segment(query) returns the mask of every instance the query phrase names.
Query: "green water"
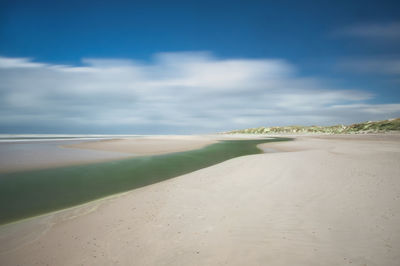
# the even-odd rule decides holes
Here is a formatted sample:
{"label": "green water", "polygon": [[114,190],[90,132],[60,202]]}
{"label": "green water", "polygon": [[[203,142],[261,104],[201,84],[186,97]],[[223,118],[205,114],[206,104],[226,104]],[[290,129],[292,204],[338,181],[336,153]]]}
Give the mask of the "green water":
{"label": "green water", "polygon": [[114,194],[151,184],[213,165],[232,158],[245,155],[261,153],[256,145],[261,143],[290,140],[286,138],[275,138],[277,139],[241,140],[223,141],[197,150],[161,155],[140,157],[109,162],[56,168],[12,173],[0,174],[0,225],[21,219],[73,206]]}

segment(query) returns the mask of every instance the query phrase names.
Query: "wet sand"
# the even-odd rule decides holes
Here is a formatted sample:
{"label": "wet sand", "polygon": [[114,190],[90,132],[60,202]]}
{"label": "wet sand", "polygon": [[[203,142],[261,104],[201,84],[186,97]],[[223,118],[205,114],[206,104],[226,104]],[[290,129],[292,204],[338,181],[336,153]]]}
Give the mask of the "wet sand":
{"label": "wet sand", "polygon": [[215,139],[199,136],[142,136],[144,137],[117,139],[91,140],[70,140],[30,141],[0,142],[0,173],[30,170],[34,169],[49,168],[115,160],[137,156],[161,154],[198,149],[216,142]]}
{"label": "wet sand", "polygon": [[274,149],[280,152],[239,157],[201,170],[104,200],[93,202],[64,211],[0,227],[0,264],[9,265],[193,265],[391,265],[398,265],[400,255],[400,136],[363,136],[298,136],[295,141],[264,144],[263,148]]}
{"label": "wet sand", "polygon": [[214,138],[203,136],[172,136],[149,136],[133,139],[116,139],[87,142],[69,145],[65,145],[62,147],[69,148],[102,151],[114,152],[138,155],[145,155],[164,154],[174,152],[178,152],[202,148],[203,147],[217,142]]}

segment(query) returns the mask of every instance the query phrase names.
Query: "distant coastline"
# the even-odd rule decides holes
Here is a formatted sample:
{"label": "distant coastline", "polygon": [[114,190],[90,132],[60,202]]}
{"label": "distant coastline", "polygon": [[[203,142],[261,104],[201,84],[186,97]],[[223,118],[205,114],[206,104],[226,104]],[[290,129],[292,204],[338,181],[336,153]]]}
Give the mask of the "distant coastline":
{"label": "distant coastline", "polygon": [[221,133],[226,134],[303,134],[301,133],[310,134],[360,134],[377,133],[400,132],[400,118],[395,118],[393,119],[384,120],[378,121],[370,121],[348,125],[319,126],[299,126],[295,125],[291,126],[263,127],[243,129],[230,131]]}

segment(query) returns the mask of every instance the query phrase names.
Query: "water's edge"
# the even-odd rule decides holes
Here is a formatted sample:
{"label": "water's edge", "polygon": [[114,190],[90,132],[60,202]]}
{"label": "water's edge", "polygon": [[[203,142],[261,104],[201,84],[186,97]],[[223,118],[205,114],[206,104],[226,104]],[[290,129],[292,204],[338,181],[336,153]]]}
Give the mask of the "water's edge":
{"label": "water's edge", "polygon": [[198,170],[240,156],[261,153],[263,152],[256,146],[262,143],[292,140],[289,138],[276,138],[272,139],[242,140],[228,140],[209,145],[201,149],[161,155],[139,157],[107,162],[89,164],[21,172],[0,174],[0,225],[68,208],[115,194],[124,192]]}

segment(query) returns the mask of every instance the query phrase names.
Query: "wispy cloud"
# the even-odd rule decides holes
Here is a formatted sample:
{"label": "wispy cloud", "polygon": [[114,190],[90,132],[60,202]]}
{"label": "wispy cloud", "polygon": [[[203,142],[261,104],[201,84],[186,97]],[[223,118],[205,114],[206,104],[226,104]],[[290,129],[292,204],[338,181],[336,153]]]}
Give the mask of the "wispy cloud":
{"label": "wispy cloud", "polygon": [[373,74],[380,74],[392,76],[400,76],[400,58],[396,57],[389,58],[385,57],[366,57],[362,58],[350,58],[341,60],[337,65],[337,67],[344,70],[349,71],[360,73]]}
{"label": "wispy cloud", "polygon": [[334,32],[334,36],[345,36],[349,37],[368,38],[374,39],[389,40],[400,39],[400,22],[396,22],[384,23],[368,23],[352,25],[338,30]]}
{"label": "wispy cloud", "polygon": [[14,58],[0,57],[0,68],[10,69],[21,68],[38,68],[46,66],[46,64],[32,62],[31,59],[27,58]]}
{"label": "wispy cloud", "polygon": [[155,133],[180,133],[207,132],[265,125],[350,123],[361,120],[377,119],[400,116],[400,105],[367,104],[374,96],[362,90],[344,90],[329,86],[325,81],[315,77],[303,77],[298,74],[295,66],[284,60],[274,59],[219,59],[208,53],[163,53],[155,55],[153,62],[146,63],[129,60],[83,59],[84,66],[69,66],[44,63],[36,63],[29,59],[0,57],[0,127],[1,131],[20,130],[26,132],[40,128],[55,131],[65,131],[67,127],[72,132]]}

